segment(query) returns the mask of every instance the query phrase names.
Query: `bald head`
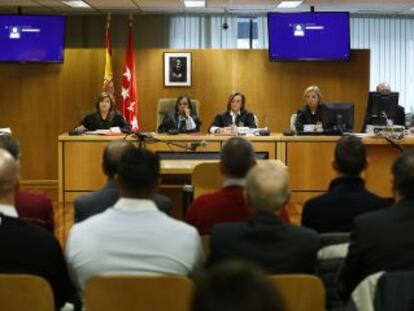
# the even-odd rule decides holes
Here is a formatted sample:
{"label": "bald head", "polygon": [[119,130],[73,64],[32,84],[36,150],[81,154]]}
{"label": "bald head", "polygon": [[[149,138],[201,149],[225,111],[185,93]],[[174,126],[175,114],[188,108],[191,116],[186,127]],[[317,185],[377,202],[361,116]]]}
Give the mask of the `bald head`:
{"label": "bald head", "polygon": [[381,82],[383,83],[378,84],[376,88],[376,91],[381,94],[389,94],[391,92],[391,88],[389,84],[385,82]]}
{"label": "bald head", "polygon": [[251,169],[246,178],[246,190],[247,198],[254,211],[278,211],[287,201],[289,196],[288,183],[288,174],[287,169],[284,165],[269,161],[260,163]]}
{"label": "bald head", "polygon": [[103,154],[103,168],[104,172],[109,178],[113,178],[116,173],[123,153],[127,150],[134,149],[135,147],[131,142],[123,140],[117,140],[109,143],[106,147]]}
{"label": "bald head", "polygon": [[4,199],[9,197],[13,197],[14,195],[15,188],[18,182],[19,168],[18,163],[9,152],[3,149],[0,149],[0,199]]}

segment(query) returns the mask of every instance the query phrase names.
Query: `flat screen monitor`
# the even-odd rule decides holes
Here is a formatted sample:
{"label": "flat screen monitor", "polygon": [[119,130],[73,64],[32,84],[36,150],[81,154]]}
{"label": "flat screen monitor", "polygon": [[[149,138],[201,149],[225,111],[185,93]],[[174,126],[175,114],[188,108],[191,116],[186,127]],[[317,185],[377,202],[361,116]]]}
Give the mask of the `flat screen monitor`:
{"label": "flat screen monitor", "polygon": [[336,61],[346,61],[350,59],[350,37],[349,12],[309,12],[307,13],[268,13],[269,54],[270,60],[278,61],[291,60],[313,60]]}
{"label": "flat screen monitor", "polygon": [[367,114],[366,118],[368,124],[377,125],[386,125],[386,120],[391,118],[393,121],[397,114],[398,108],[399,92],[391,92],[387,94],[381,94],[377,92],[370,92],[368,97]]}
{"label": "flat screen monitor", "polygon": [[322,116],[324,125],[324,130],[331,131],[335,131],[339,134],[344,133],[342,132],[352,131],[354,124],[354,103],[329,103],[325,104],[325,108]]}
{"label": "flat screen monitor", "polygon": [[53,62],[61,63],[64,59],[64,50],[65,16],[39,15],[0,15],[0,62]]}

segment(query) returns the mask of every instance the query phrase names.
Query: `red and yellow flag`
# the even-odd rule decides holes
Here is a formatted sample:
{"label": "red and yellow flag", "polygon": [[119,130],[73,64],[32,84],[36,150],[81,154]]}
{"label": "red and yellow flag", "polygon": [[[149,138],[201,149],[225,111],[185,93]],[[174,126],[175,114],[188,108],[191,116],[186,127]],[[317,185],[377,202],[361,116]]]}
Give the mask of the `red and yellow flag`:
{"label": "red and yellow flag", "polygon": [[123,115],[128,123],[130,124],[132,131],[137,132],[140,128],[139,124],[138,105],[136,84],[135,67],[135,53],[133,45],[132,24],[132,17],[130,17],[128,28],[128,40],[125,60],[122,73],[122,90],[121,94],[122,98],[122,103],[121,108]]}
{"label": "red and yellow flag", "polygon": [[106,39],[106,59],[105,70],[103,86],[103,91],[113,96],[114,98],[114,83],[113,79],[112,62],[112,48],[110,32],[110,14],[108,14],[107,18],[106,27],[106,31],[105,35]]}

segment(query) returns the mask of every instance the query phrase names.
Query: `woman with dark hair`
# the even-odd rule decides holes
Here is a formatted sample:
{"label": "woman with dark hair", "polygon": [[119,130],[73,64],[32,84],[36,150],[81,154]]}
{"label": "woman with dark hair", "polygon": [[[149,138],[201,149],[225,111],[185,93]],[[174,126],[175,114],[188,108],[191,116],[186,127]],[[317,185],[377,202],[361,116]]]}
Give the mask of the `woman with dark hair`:
{"label": "woman with dark hair", "polygon": [[104,92],[99,95],[95,108],[95,111],[85,116],[78,127],[74,129],[79,133],[86,131],[93,131],[101,129],[109,129],[113,127],[119,127],[122,132],[130,132],[130,127],[121,114],[116,110],[114,100],[110,94]]}
{"label": "woman with dark hair", "polygon": [[230,95],[228,101],[227,107],[227,111],[223,113],[216,116],[213,122],[210,127],[209,132],[213,134],[220,134],[229,133],[232,125],[239,127],[258,128],[253,114],[245,109],[245,97],[241,92],[237,92]]}
{"label": "woman with dark hair", "polygon": [[177,98],[176,104],[174,112],[165,115],[160,125],[159,124],[158,133],[167,132],[171,130],[181,132],[179,133],[184,133],[199,132],[201,123],[199,119],[193,111],[190,97],[187,95],[182,95]]}

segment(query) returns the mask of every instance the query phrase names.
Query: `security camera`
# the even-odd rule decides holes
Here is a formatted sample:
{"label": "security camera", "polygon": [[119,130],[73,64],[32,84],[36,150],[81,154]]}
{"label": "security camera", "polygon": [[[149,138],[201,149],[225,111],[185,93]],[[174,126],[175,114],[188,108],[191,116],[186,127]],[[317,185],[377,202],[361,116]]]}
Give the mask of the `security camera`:
{"label": "security camera", "polygon": [[225,31],[226,30],[230,27],[229,26],[227,22],[223,22],[222,27]]}

